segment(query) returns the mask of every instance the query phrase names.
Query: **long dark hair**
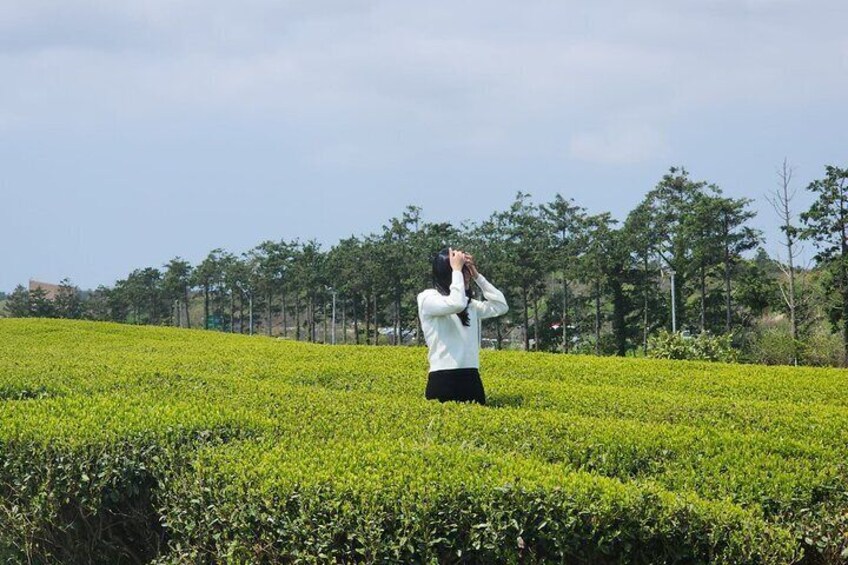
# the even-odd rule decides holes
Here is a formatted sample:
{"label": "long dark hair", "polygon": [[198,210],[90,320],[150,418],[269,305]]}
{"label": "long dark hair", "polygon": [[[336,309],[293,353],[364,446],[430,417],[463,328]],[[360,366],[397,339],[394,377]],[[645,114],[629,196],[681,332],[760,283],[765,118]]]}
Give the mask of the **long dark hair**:
{"label": "long dark hair", "polygon": [[[444,248],[435,255],[432,264],[433,284],[436,290],[441,294],[446,296],[450,294],[450,287],[452,280],[452,276],[453,270],[450,264],[449,248]],[[470,289],[466,289],[465,293],[468,300],[464,309],[457,314],[464,326],[470,326],[470,321],[468,311],[468,305],[472,297],[472,293]]]}

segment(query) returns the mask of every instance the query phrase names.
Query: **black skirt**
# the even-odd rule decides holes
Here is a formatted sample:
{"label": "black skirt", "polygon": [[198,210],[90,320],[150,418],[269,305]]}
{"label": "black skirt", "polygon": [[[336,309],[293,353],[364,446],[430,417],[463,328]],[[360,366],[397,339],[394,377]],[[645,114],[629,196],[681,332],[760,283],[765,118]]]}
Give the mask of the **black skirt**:
{"label": "black skirt", "polygon": [[429,400],[469,402],[474,402],[485,405],[485,395],[482,382],[477,367],[434,371],[429,373],[425,396]]}

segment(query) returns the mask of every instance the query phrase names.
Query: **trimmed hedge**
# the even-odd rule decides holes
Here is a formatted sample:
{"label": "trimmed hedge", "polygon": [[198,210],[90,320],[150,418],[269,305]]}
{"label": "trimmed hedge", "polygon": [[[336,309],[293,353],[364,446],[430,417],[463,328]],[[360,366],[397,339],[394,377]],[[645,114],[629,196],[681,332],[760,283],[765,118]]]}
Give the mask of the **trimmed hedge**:
{"label": "trimmed hedge", "polygon": [[612,359],[483,351],[483,374],[491,406],[431,403],[421,398],[426,378],[426,354],[419,348],[321,346],[207,332],[52,320],[1,320],[0,325],[0,558],[41,562],[262,562],[335,560],[377,562],[669,562],[786,563],[814,556],[836,563],[848,559],[848,390],[844,371],[740,366],[707,363]]}

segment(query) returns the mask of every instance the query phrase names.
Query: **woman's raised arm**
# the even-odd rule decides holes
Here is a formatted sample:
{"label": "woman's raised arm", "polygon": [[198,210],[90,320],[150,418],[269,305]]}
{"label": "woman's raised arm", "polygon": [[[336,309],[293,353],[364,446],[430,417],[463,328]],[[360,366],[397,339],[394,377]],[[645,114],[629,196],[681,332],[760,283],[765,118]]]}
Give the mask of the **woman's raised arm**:
{"label": "woman's raised arm", "polygon": [[467,300],[464,290],[464,278],[461,271],[453,270],[449,295],[445,296],[433,291],[422,292],[418,297],[418,302],[419,312],[424,316],[444,316],[456,314],[464,310],[466,306]]}
{"label": "woman's raised arm", "polygon": [[508,310],[508,305],[502,292],[495,287],[481,274],[475,270],[476,274],[475,281],[481,289],[486,300],[484,301],[474,301],[478,314],[478,318],[482,319],[496,317],[505,314]]}

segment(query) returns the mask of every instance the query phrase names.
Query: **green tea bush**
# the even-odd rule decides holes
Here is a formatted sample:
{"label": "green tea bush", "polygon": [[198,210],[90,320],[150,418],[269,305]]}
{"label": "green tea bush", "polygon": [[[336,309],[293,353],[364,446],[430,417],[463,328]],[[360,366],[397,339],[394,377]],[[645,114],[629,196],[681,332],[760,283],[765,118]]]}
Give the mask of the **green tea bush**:
{"label": "green tea bush", "polygon": [[657,359],[692,360],[715,361],[731,363],[738,361],[738,352],[732,345],[732,334],[715,336],[705,333],[690,337],[679,332],[673,333],[663,329],[659,334],[649,338],[648,356]]}
{"label": "green tea bush", "polygon": [[380,562],[789,563],[802,559],[841,563],[848,541],[848,386],[841,370],[483,351],[480,361],[490,406],[427,402],[423,397],[427,367],[423,348],[322,346],[211,332],[32,319],[0,321],[0,460],[0,555],[4,561],[46,563]]}
{"label": "green tea bush", "polygon": [[[233,445],[229,449],[202,452],[196,469],[182,480],[169,496],[164,514],[178,549],[162,562],[228,559],[247,562],[311,561],[361,561],[385,563],[604,562],[615,559],[635,563],[678,562],[783,562],[798,557],[792,535],[732,505],[675,495],[656,487],[631,485],[518,457],[495,457],[480,449],[456,450],[434,445],[355,443],[331,442],[318,449],[303,449],[296,445]],[[709,540],[701,535],[709,529]]]}

